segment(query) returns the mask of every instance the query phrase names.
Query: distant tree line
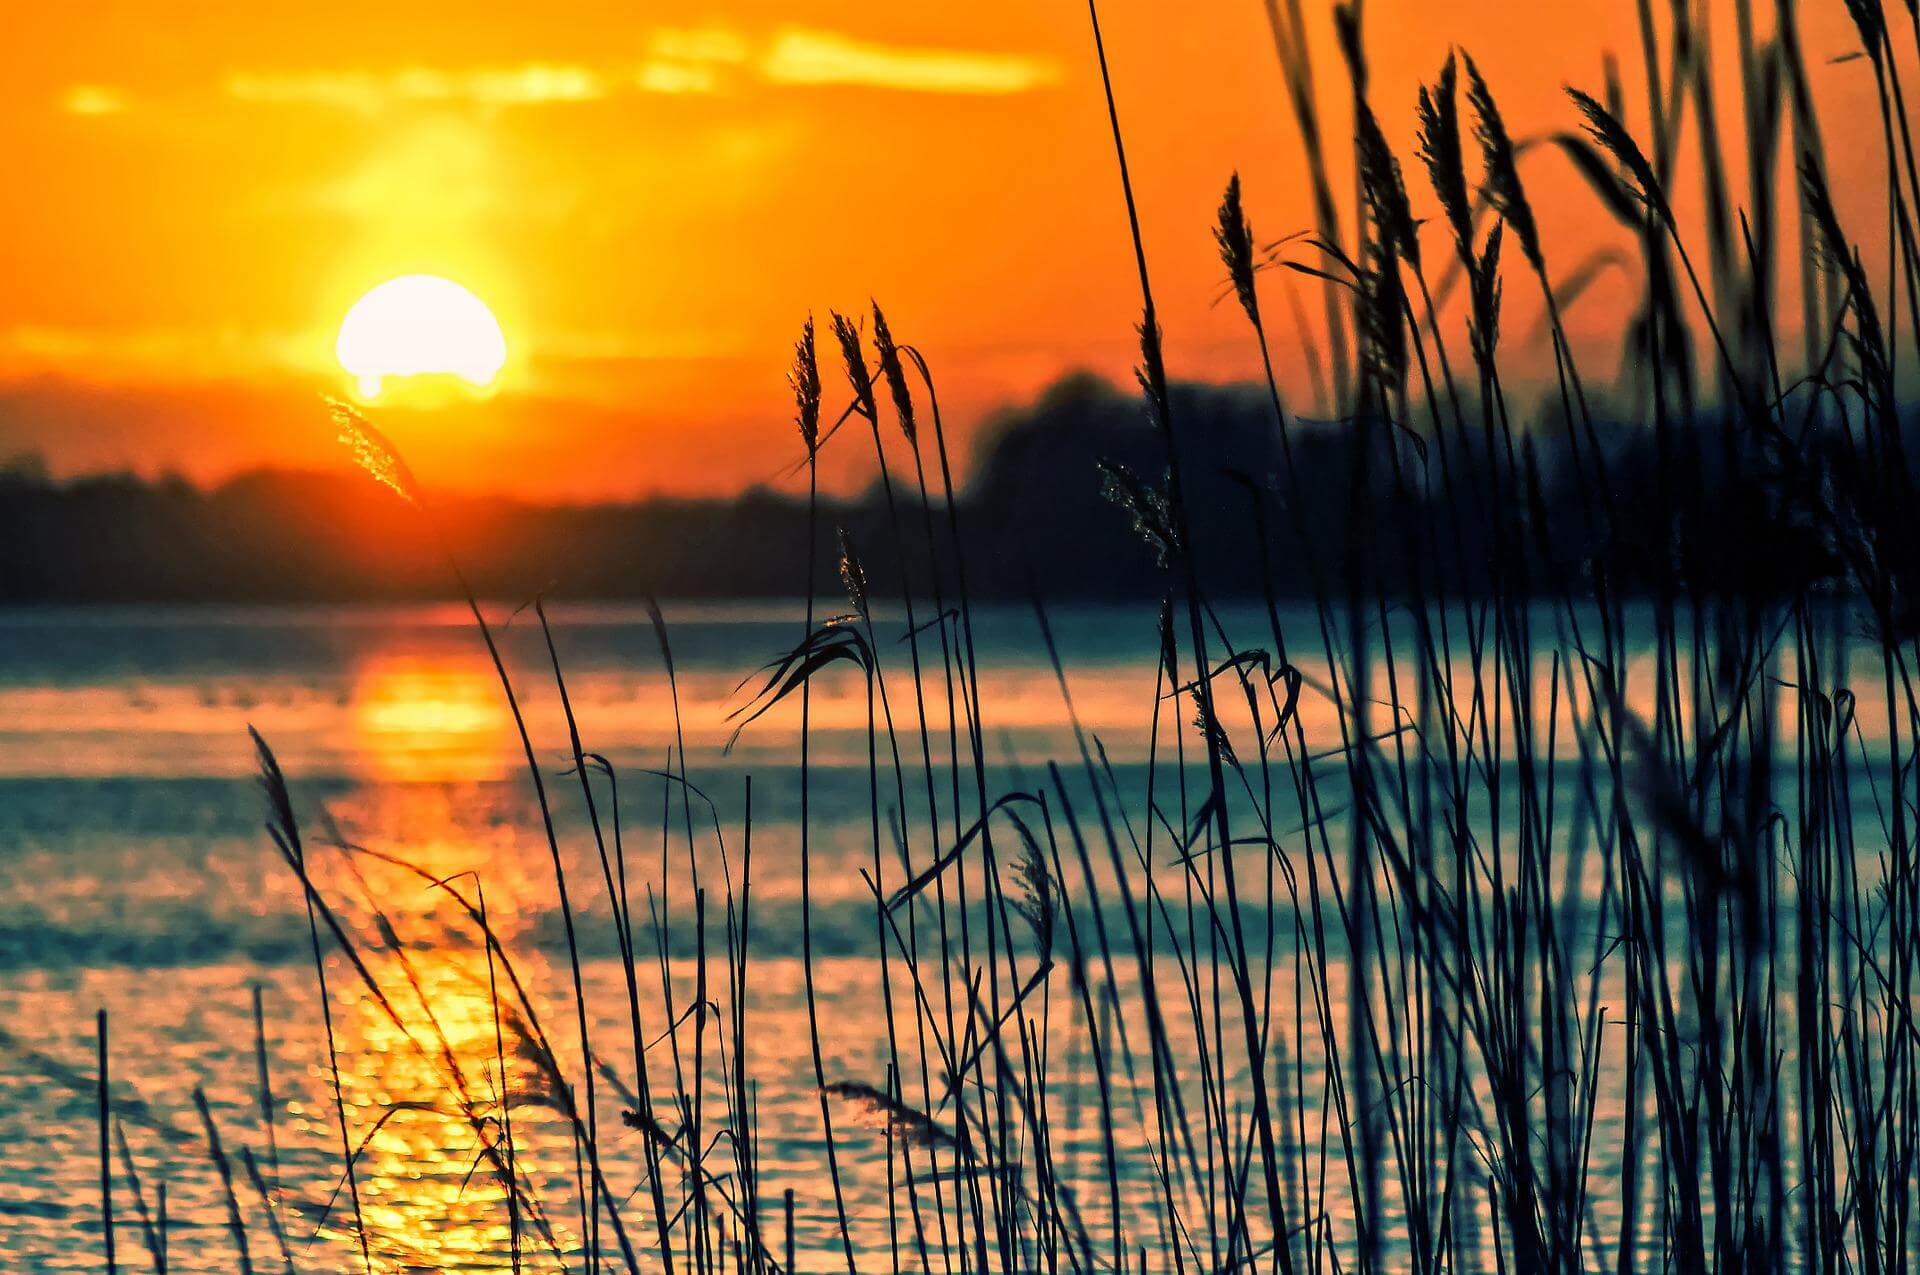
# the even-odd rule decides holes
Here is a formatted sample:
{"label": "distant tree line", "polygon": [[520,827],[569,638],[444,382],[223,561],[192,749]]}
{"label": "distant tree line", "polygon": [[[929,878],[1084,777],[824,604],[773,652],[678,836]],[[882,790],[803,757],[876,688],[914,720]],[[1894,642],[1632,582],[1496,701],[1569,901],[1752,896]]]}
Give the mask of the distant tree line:
{"label": "distant tree line", "polygon": [[[1197,561],[1214,596],[1344,594],[1346,564],[1362,560],[1381,586],[1475,593],[1496,555],[1519,555],[1555,579],[1566,569],[1606,572],[1627,593],[1683,578],[1711,590],[1772,592],[1829,569],[1822,547],[1762,474],[1727,471],[1711,422],[1691,427],[1679,445],[1638,424],[1604,426],[1612,498],[1603,512],[1571,469],[1563,432],[1549,421],[1529,427],[1522,454],[1489,457],[1479,436],[1435,436],[1428,422],[1288,422],[1284,436],[1266,394],[1235,386],[1175,386]],[[732,499],[661,499],[587,506],[538,505],[501,497],[460,497],[436,504],[432,526],[344,464],[337,474],[256,471],[206,491],[182,481],[102,475],[58,482],[30,462],[0,468],[0,603],[437,599],[450,588],[441,546],[451,549],[482,593],[503,598],[753,597],[792,594],[804,575],[805,501],[758,487]],[[1164,447],[1135,397],[1091,376],[1075,375],[986,425],[958,503],[969,588],[979,598],[1119,599],[1158,596],[1168,587],[1155,511],[1166,470]],[[897,592],[902,544],[877,485],[857,498],[824,502],[815,569],[833,579],[843,526],[878,593]],[[916,491],[896,481],[906,561],[917,581],[929,570]],[[956,579],[943,516],[933,519],[943,577]],[[1496,503],[1519,510],[1526,532],[1515,545],[1511,519],[1489,517]]]}

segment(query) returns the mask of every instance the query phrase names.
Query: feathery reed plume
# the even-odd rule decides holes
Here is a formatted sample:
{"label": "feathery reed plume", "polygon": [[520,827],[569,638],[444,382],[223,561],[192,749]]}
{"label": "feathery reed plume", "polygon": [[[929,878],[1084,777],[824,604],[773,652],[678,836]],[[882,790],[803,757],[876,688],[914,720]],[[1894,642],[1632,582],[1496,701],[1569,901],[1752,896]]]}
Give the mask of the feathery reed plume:
{"label": "feathery reed plume", "polygon": [[1243,206],[1241,180],[1237,171],[1231,175],[1220,205],[1213,234],[1240,305],[1257,329],[1261,323],[1255,286],[1254,237]]}
{"label": "feathery reed plume", "polygon": [[841,553],[840,576],[850,604],[857,615],[864,621],[870,620],[868,575],[845,525],[838,527],[838,536]]}
{"label": "feathery reed plume", "polygon": [[834,1081],[825,1086],[825,1092],[830,1096],[860,1107],[882,1120],[897,1138],[911,1146],[922,1148],[953,1149],[957,1144],[956,1139],[924,1112],[915,1109],[868,1084],[850,1081]]}
{"label": "feathery reed plume", "polygon": [[874,340],[882,374],[887,384],[901,430],[910,445],[917,442],[917,427],[913,401],[899,349],[895,343],[886,319],[877,302],[873,302]]}
{"label": "feathery reed plume", "polygon": [[1463,263],[1472,268],[1474,239],[1472,199],[1466,175],[1458,109],[1456,56],[1450,51],[1434,85],[1419,88],[1417,150],[1450,228]]}
{"label": "feathery reed plume", "polygon": [[1491,205],[1512,228],[1527,259],[1538,273],[1545,269],[1536,221],[1518,174],[1515,148],[1492,94],[1471,56],[1463,53],[1468,79],[1467,98],[1476,115],[1475,133],[1481,147],[1485,172],[1484,191]]}
{"label": "feathery reed plume", "polygon": [[1408,342],[1405,324],[1406,300],[1398,260],[1385,226],[1380,227],[1382,233],[1369,245],[1368,264],[1361,277],[1358,325],[1361,338],[1361,366],[1367,377],[1378,386],[1382,394],[1394,394],[1405,382],[1409,364]]}
{"label": "feathery reed plume", "polygon": [[1665,203],[1663,188],[1650,163],[1632,136],[1621,122],[1593,97],[1581,90],[1568,85],[1565,91],[1582,115],[1586,130],[1596,143],[1622,166],[1632,178],[1642,200],[1664,215]]}
{"label": "feathery reed plume", "polygon": [[1167,567],[1173,560],[1180,543],[1169,498],[1163,488],[1151,484],[1117,461],[1102,459],[1096,463],[1102,476],[1102,495],[1128,514],[1134,531],[1153,552],[1158,566]]}
{"label": "feathery reed plume", "polygon": [[1398,262],[1403,259],[1419,269],[1419,249],[1417,234],[1400,168],[1370,108],[1363,101],[1357,105],[1356,142],[1362,191],[1368,215],[1376,232],[1366,243],[1366,266],[1362,272],[1359,322],[1362,370],[1386,395],[1404,385],[1408,362],[1408,349],[1403,317],[1407,305]]}
{"label": "feathery reed plume", "polygon": [[351,405],[336,399],[328,399],[329,409],[338,430],[338,441],[350,449],[355,463],[377,482],[388,488],[408,503],[418,506],[424,503],[421,489],[400,453],[364,415]]}
{"label": "feathery reed plume", "polygon": [[1033,936],[1042,965],[1050,959],[1054,948],[1058,922],[1059,904],[1054,880],[1047,863],[1047,859],[1038,842],[1023,823],[1015,820],[1022,844],[1022,854],[1014,861],[1014,874],[1022,892],[1014,902],[1015,911],[1026,924]]}
{"label": "feathery reed plume", "polygon": [[1399,161],[1392,151],[1371,108],[1363,102],[1358,107],[1356,122],[1356,142],[1363,195],[1381,240],[1403,259],[1418,269],[1420,262],[1420,251],[1416,228]]}
{"label": "feathery reed plume", "polygon": [[1469,321],[1469,338],[1476,363],[1483,368],[1493,368],[1499,339],[1502,292],[1500,265],[1504,223],[1496,223],[1489,232],[1487,240],[1471,274],[1471,317]]}
{"label": "feathery reed plume", "polygon": [[627,1127],[643,1133],[656,1144],[662,1147],[672,1147],[678,1142],[678,1134],[669,1132],[648,1112],[642,1112],[634,1107],[620,1110],[620,1118]]}
{"label": "feathery reed plume", "polygon": [[877,412],[875,392],[871,374],[865,362],[859,328],[853,320],[836,311],[831,313],[831,323],[842,354],[850,387],[854,397],[853,410],[871,423],[877,423]]}
{"label": "feathery reed plume", "polygon": [[1212,748],[1217,748],[1222,759],[1228,766],[1238,768],[1239,763],[1227,731],[1217,717],[1210,713],[1204,702],[1196,705],[1192,724],[1197,734]]}
{"label": "feathery reed plume", "polygon": [[796,423],[809,457],[817,454],[820,438],[820,412],[822,389],[818,366],[814,322],[810,315],[803,325],[802,334],[795,345],[793,362],[789,375],[789,384],[796,400]]}

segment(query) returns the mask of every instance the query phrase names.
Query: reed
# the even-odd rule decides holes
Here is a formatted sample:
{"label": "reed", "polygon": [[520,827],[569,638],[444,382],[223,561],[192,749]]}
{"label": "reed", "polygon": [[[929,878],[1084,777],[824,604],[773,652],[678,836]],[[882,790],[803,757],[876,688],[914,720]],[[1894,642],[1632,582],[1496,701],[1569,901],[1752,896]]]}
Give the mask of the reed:
{"label": "reed", "polygon": [[253,1269],[247,1227],[234,1186],[232,1168],[203,1090],[196,1087],[193,1093],[194,1105],[199,1113],[206,1140],[208,1156],[217,1172],[226,1208],[227,1225],[235,1246],[235,1259],[241,1275],[251,1275]]}
{"label": "reed", "polygon": [[[457,572],[515,721],[554,874],[578,1056],[564,1065],[539,1012],[547,1000],[495,930],[479,890],[361,847],[339,846],[347,872],[378,859],[448,899],[488,964],[489,1056],[456,1057],[403,944],[355,933],[303,845],[285,775],[256,736],[274,841],[302,890],[327,1042],[338,1156],[364,1270],[405,1248],[370,1222],[355,1161],[386,1120],[355,1130],[330,1013],[346,978],[444,1087],[440,1110],[498,1184],[508,1264],[697,1271],[1302,1271],[1907,1270],[1920,1243],[1911,1174],[1920,1152],[1920,858],[1916,854],[1920,557],[1902,360],[1920,355],[1920,195],[1903,97],[1914,54],[1874,0],[1850,4],[1878,101],[1888,250],[1866,253],[1836,204],[1790,1],[1767,38],[1739,4],[1739,142],[1722,145],[1705,6],[1640,7],[1647,102],[1630,110],[1620,79],[1570,95],[1564,132],[1518,138],[1465,50],[1416,91],[1414,164],[1389,144],[1357,4],[1337,13],[1354,126],[1355,205],[1343,218],[1300,5],[1270,0],[1267,10],[1307,155],[1314,233],[1261,244],[1251,183],[1227,182],[1213,233],[1273,418],[1272,472],[1234,473],[1235,509],[1202,508],[1204,432],[1170,373],[1106,34],[1088,10],[1139,299],[1139,383],[1160,453],[1153,474],[1108,464],[1104,483],[1160,563],[1155,686],[1140,697],[1144,757],[1117,760],[1075,707],[1079,678],[1044,596],[1031,609],[1076,755],[1030,767],[999,747],[969,585],[970,544],[930,362],[873,306],[871,326],[831,316],[845,386],[825,388],[811,320],[796,343],[791,382],[809,494],[800,634],[741,688],[738,733],[796,714],[798,971],[808,1039],[804,1175],[771,1163],[761,1120],[766,898],[753,880],[766,787],[746,784],[738,840],[692,769],[666,615],[651,609],[675,717],[663,767],[600,754],[565,677],[567,631],[534,602],[576,796],[550,789],[496,633]],[[1634,364],[1612,385],[1592,375],[1566,321],[1583,271],[1557,277],[1528,184],[1544,164],[1566,164],[1627,243],[1637,295],[1620,337]],[[860,1024],[822,994],[820,793],[850,784],[867,841],[853,860],[873,907]],[[849,615],[821,615],[818,461],[845,422],[864,425],[888,515],[884,533],[837,543]],[[1268,316],[1276,267],[1325,287],[1335,425],[1310,425],[1285,403],[1282,372],[1297,355]],[[284,1265],[302,1250],[281,1158],[258,999],[255,1097],[266,1158],[240,1150]],[[865,721],[863,757],[829,775],[814,753],[815,690],[852,675]],[[348,409],[341,431],[372,476],[424,511],[420,485],[376,428]],[[557,1114],[573,1157],[572,1200],[547,1201],[527,1132],[540,1107]],[[1537,303],[1554,373],[1540,396],[1522,388],[1507,311]],[[626,853],[635,774],[659,781],[661,854],[651,880]],[[591,1036],[586,964],[611,949],[625,1030]],[[557,807],[576,815],[599,908],[570,895]],[[195,1094],[242,1262],[248,1228],[209,1108]],[[165,1183],[155,1227],[123,1139],[121,1155],[156,1269],[165,1268]],[[112,1238],[104,1017],[100,1025],[101,1195]],[[1219,587],[1237,561],[1259,564],[1255,610]],[[601,1134],[596,1083],[620,1103],[626,1145]],[[1804,334],[1781,316],[1777,292],[1799,275]],[[1710,527],[1734,519],[1747,541],[1717,559]],[[1708,196],[1694,223],[1671,192],[1696,177]]]}
{"label": "reed", "polygon": [[97,1068],[97,1111],[101,1216],[105,1260],[109,1272],[117,1271],[109,1127],[112,1121],[110,1098],[108,1020],[106,1009],[100,1009],[96,1016]]}

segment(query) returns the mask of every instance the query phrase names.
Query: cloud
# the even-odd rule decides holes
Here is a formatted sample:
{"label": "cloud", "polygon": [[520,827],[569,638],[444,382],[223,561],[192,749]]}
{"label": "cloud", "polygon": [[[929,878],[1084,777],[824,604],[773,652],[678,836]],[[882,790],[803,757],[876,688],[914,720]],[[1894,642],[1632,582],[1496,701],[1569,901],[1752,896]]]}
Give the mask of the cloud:
{"label": "cloud", "polygon": [[[638,65],[542,63],[458,69],[413,66],[390,71],[358,69],[287,72],[243,71],[227,77],[226,95],[246,103],[314,106],[371,115],[406,105],[460,105],[489,110],[545,104],[596,102],[627,93],[677,95],[718,93],[745,81],[788,87],[842,86],[925,94],[1000,95],[1022,93],[1057,83],[1060,67],[1051,60],[1026,55],[886,44],[827,30],[787,27],[756,44],[732,28],[662,28],[652,34],[647,55]],[[68,97],[67,109],[91,114],[120,108],[120,98],[94,86],[75,86]]]}
{"label": "cloud", "polygon": [[652,60],[642,65],[635,78],[635,85],[639,90],[649,93],[673,94],[712,93],[720,88],[720,78],[714,67],[693,62],[679,61],[664,58]]}
{"label": "cloud", "polygon": [[1019,93],[1054,84],[1059,78],[1059,67],[1050,61],[1026,56],[879,44],[832,32],[789,28],[779,34],[760,62],[761,74],[772,83],[800,85],[844,85],[926,93],[999,95]]}
{"label": "cloud", "polygon": [[118,113],[126,109],[127,103],[125,96],[119,89],[105,85],[84,83],[70,85],[61,98],[61,108],[69,113],[82,116],[104,116]]}
{"label": "cloud", "polygon": [[656,31],[651,38],[651,52],[658,58],[706,64],[742,64],[751,56],[751,47],[743,34],[730,28],[711,27],[694,29],[664,28]]}
{"label": "cloud", "polygon": [[104,329],[32,324],[0,325],[0,381],[53,374],[83,373],[88,379],[102,383],[148,378],[203,379],[306,366],[313,362],[309,348],[315,344],[309,335],[281,332],[248,332],[234,325],[204,326],[155,325]]}
{"label": "cloud", "polygon": [[291,73],[238,72],[227,78],[226,94],[243,102],[321,106],[370,114],[401,104],[461,104],[490,108],[550,103],[587,102],[607,97],[609,86],[601,73],[584,65],[529,63],[516,66],[448,70],[419,66],[383,73],[356,70]]}

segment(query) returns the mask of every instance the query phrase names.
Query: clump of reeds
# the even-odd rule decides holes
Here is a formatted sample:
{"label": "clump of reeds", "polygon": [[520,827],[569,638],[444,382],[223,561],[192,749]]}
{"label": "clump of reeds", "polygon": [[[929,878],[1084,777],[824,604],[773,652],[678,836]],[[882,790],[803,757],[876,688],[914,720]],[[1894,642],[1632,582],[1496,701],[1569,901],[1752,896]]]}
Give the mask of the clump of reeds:
{"label": "clump of reeds", "polygon": [[[820,1171],[784,1190],[767,1171],[752,1060],[752,792],[737,874],[719,815],[698,828],[677,693],[660,863],[648,881],[653,953],[633,910],[615,762],[594,751],[566,693],[560,639],[537,606],[624,978],[627,1043],[590,1042],[574,910],[539,759],[480,604],[468,597],[519,727],[566,918],[579,1055],[562,1054],[477,894],[439,880],[487,956],[497,1055],[477,1072],[401,1011],[313,872],[278,762],[258,743],[274,838],[304,894],[323,1009],[340,964],[433,1068],[502,1194],[515,1266],[536,1251],[569,1263],[763,1273],[804,1265],[954,1271],[1902,1270],[1920,1243],[1911,1172],[1920,1150],[1920,859],[1913,848],[1920,702],[1910,688],[1920,575],[1898,367],[1920,340],[1919,184],[1906,137],[1901,65],[1878,5],[1850,4],[1881,99],[1890,252],[1882,279],[1844,227],[1823,162],[1789,4],[1771,43],[1743,32],[1739,84],[1749,108],[1749,206],[1682,226],[1671,197],[1687,135],[1724,196],[1703,11],[1645,24],[1649,119],[1638,131],[1618,89],[1571,96],[1580,132],[1539,147],[1513,136],[1481,71],[1464,52],[1417,92],[1418,163],[1412,188],[1377,116],[1358,5],[1338,12],[1354,117],[1355,206],[1341,216],[1300,5],[1267,7],[1307,156],[1315,226],[1286,263],[1326,283],[1339,423],[1309,432],[1284,411],[1246,190],[1230,179],[1212,233],[1266,371],[1280,467],[1239,477],[1245,512],[1195,511],[1192,433],[1172,390],[1104,36],[1091,15],[1141,298],[1139,381],[1166,461],[1161,482],[1109,464],[1105,484],[1164,567],[1144,760],[1118,763],[1078,718],[1043,598],[1034,607],[1077,751],[1030,786],[991,761],[963,523],[930,364],[873,309],[873,366],[858,323],[832,315],[851,417],[868,424],[894,543],[838,546],[849,617],[816,616],[817,461],[832,438],[810,320],[790,375],[809,488],[804,627],[735,711],[740,730],[797,701],[800,949]],[[855,677],[867,707],[865,883],[873,898],[872,1075],[832,1074],[815,983],[813,680]],[[1521,169],[1570,159],[1633,246],[1641,296],[1626,339],[1650,370],[1608,392],[1622,425],[1602,432]],[[1704,563],[1695,530],[1722,516],[1711,492],[1749,490],[1822,549],[1788,563]],[[562,1238],[511,1134],[511,1100],[551,1105],[570,1131],[578,1234]],[[1524,404],[1501,331],[1508,237],[1538,287],[1555,358],[1545,403]],[[1791,119],[1808,333],[1795,342],[1768,306],[1782,248],[1769,129]],[[638,1209],[607,1182],[594,1078],[616,1093],[645,1178]],[[420,489],[391,445],[353,409],[340,409],[341,434],[370,475],[418,505]],[[1214,589],[1217,526],[1238,526],[1228,551],[1260,562],[1264,606],[1251,624]],[[336,1134],[363,1267],[374,1264],[354,1161],[371,1133],[351,1127],[328,1019]],[[248,1230],[221,1135],[201,1097],[202,1128],[241,1262]],[[301,1251],[274,1211],[285,1187],[269,1140],[273,1181],[242,1151],[282,1257]],[[671,927],[692,910],[694,997],[674,980]],[[114,1202],[103,1020],[100,1085],[102,1212]],[[166,1249],[123,1146],[122,1158],[156,1268]],[[1275,564],[1297,562],[1311,596],[1280,599]],[[1437,255],[1465,280],[1463,313],[1445,307]],[[1314,495],[1339,489],[1342,526],[1309,522]],[[642,1022],[641,978],[658,977],[666,1021]],[[829,1241],[801,1250],[799,1211],[832,1221]],[[883,641],[885,597],[907,612],[902,640]],[[509,1038],[534,1080],[508,1086]],[[700,877],[705,848],[720,850],[725,880]],[[899,430],[883,433],[881,382]]]}

